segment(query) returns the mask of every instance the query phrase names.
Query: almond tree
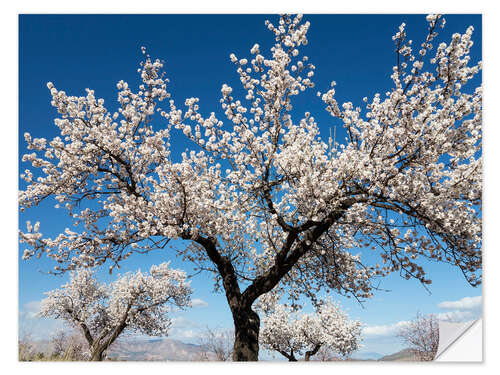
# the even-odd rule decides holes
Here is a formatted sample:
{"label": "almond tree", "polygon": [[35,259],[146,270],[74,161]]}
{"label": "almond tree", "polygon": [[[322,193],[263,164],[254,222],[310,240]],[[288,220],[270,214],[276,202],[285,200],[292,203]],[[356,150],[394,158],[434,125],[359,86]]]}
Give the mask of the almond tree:
{"label": "almond tree", "polygon": [[50,355],[51,360],[72,361],[82,361],[86,360],[88,356],[87,343],[82,334],[81,330],[77,331],[69,331],[62,329],[52,334],[51,339],[52,351]]}
{"label": "almond tree", "polygon": [[18,361],[32,361],[35,356],[35,348],[33,344],[33,338],[31,332],[25,331],[19,334],[18,341]]}
{"label": "almond tree", "polygon": [[439,344],[439,323],[437,318],[438,317],[432,314],[428,315],[422,315],[421,313],[417,313],[416,317],[406,325],[400,328],[396,336],[406,345],[409,347],[419,361],[432,361],[434,358],[437,352]]}
{"label": "almond tree", "polygon": [[[419,260],[425,258],[457,266],[472,286],[481,283],[481,198],[482,184],[481,131],[482,89],[469,81],[480,72],[481,64],[469,66],[472,26],[463,34],[454,34],[450,43],[441,42],[430,57],[442,17],[433,15],[427,17],[429,31],[425,40],[414,50],[402,24],[394,37],[397,64],[389,71],[394,85],[385,95],[376,94],[363,111],[350,103],[336,104],[334,87],[319,95],[331,115],[343,122],[347,137],[344,142],[323,141],[315,118],[308,112],[301,118],[292,118],[293,99],[313,86],[314,66],[299,51],[307,42],[308,22],[284,14],[276,25],[266,22],[276,41],[266,58],[256,43],[251,49],[251,60],[230,55],[247,96],[241,101],[232,96],[232,87],[223,84],[221,103],[227,122],[220,120],[213,111],[208,117],[199,112],[198,98],[188,98],[181,110],[172,99],[163,110],[158,105],[170,96],[161,61],[146,56],[139,70],[142,82],[135,92],[124,80],[117,83],[119,109],[110,112],[90,89],[85,96],[72,96],[48,83],[53,105],[61,115],[54,122],[62,134],[51,140],[24,135],[31,152],[22,157],[40,172],[26,170],[22,175],[27,187],[19,195],[21,210],[35,206],[50,196],[57,199],[57,207],[68,211],[73,227],[52,238],[42,235],[38,223],[19,234],[26,246],[24,260],[45,253],[59,263],[54,272],[109,264],[111,269],[134,253],[164,248],[170,240],[184,240],[190,246],[177,250],[180,257],[213,274],[215,285],[225,293],[235,326],[234,360],[258,360],[260,318],[251,307],[258,297],[278,286],[286,289],[293,301],[303,294],[315,301],[318,291],[335,292],[363,299],[372,296],[374,278],[397,272],[406,279],[415,278],[425,285],[432,283]],[[177,131],[193,146],[179,156],[170,152],[171,134]],[[357,254],[361,248],[370,248],[380,253],[380,264],[365,264]]]}
{"label": "almond tree", "polygon": [[215,361],[230,361],[232,357],[232,353],[234,344],[234,333],[232,330],[222,329],[210,329],[208,326],[200,338],[198,344],[205,350],[201,355],[202,360],[209,360],[209,353],[215,354]]}
{"label": "almond tree", "polygon": [[88,344],[90,361],[102,361],[107,350],[124,331],[134,331],[149,335],[161,336],[167,334],[171,323],[167,314],[172,306],[182,308],[190,305],[190,299],[191,289],[185,280],[186,276],[183,271],[170,269],[167,262],[160,265],[151,267],[149,274],[138,272],[125,274],[109,285],[99,283],[94,277],[94,271],[89,269],[80,269],[76,272],[71,273],[70,281],[59,289],[48,292],[46,298],[42,301],[40,315],[44,317],[50,317],[63,320],[82,332]]}
{"label": "almond tree", "polygon": [[328,301],[317,306],[314,314],[300,314],[284,305],[280,304],[267,308],[261,321],[260,342],[265,349],[279,352],[290,361],[298,361],[297,356],[304,354],[304,360],[309,361],[312,356],[316,355],[321,348],[330,350],[343,356],[347,356],[359,348],[361,337],[361,323],[357,321],[350,321],[345,313],[334,302]]}

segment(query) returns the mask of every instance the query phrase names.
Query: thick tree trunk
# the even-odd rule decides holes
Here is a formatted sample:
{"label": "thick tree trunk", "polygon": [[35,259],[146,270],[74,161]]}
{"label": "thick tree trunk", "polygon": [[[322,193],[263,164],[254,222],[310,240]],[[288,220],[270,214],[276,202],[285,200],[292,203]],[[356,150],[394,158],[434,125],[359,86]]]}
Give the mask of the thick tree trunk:
{"label": "thick tree trunk", "polygon": [[223,285],[228,303],[232,313],[235,331],[235,338],[233,350],[233,361],[258,361],[259,344],[258,342],[260,323],[259,315],[251,309],[251,305],[260,294],[256,294],[254,298],[243,299],[241,293],[235,271],[230,259],[217,251],[216,245],[217,241],[213,238],[206,238],[200,237],[192,238],[190,234],[185,234],[183,238],[193,240],[204,247],[208,256],[216,266],[222,278]]}
{"label": "thick tree trunk", "polygon": [[116,326],[109,336],[100,337],[99,340],[95,340],[94,344],[91,348],[92,353],[91,354],[91,361],[103,361],[105,352],[123,331],[127,326],[125,322],[128,312],[130,308],[127,308],[127,311],[124,316],[120,325]]}
{"label": "thick tree trunk", "polygon": [[106,349],[106,347],[102,346],[100,346],[96,348],[93,348],[90,361],[103,361],[104,357],[104,353]]}
{"label": "thick tree trunk", "polygon": [[233,361],[258,361],[259,345],[258,340],[259,336],[260,320],[259,316],[250,308],[246,309],[239,309],[233,312],[233,316],[235,329],[235,337],[233,353]]}

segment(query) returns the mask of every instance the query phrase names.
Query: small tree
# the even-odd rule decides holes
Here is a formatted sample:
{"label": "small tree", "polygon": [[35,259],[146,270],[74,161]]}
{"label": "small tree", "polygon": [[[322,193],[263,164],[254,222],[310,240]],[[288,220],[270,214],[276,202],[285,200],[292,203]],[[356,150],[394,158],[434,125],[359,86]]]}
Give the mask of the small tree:
{"label": "small tree", "polygon": [[426,316],[419,313],[417,313],[416,318],[411,321],[407,325],[400,328],[397,334],[401,341],[411,349],[419,361],[432,361],[437,353],[439,342],[439,326],[437,317],[432,314]]}
{"label": "small tree", "polygon": [[32,361],[35,356],[35,348],[33,344],[33,338],[31,332],[25,331],[19,334],[18,343],[18,361]]}
{"label": "small tree", "polygon": [[226,329],[210,329],[208,326],[199,341],[200,346],[207,352],[201,354],[200,360],[209,360],[209,356],[208,353],[214,353],[216,361],[227,361],[231,360],[233,350],[234,342],[234,330]]}
{"label": "small tree", "polygon": [[300,314],[295,310],[279,304],[263,309],[264,315],[261,321],[260,343],[267,349],[277,351],[290,361],[297,361],[297,355],[304,353],[304,360],[309,361],[311,357],[317,354],[320,349],[328,349],[343,356],[347,356],[359,348],[361,332],[361,323],[357,321],[350,321],[345,313],[340,310],[339,306],[331,301],[319,303],[316,308],[316,312],[312,314]]}
{"label": "small tree", "polygon": [[70,281],[61,288],[47,293],[47,298],[42,301],[40,315],[63,320],[81,331],[87,341],[90,360],[99,361],[103,360],[106,351],[125,330],[141,332],[148,335],[166,335],[172,322],[167,315],[171,305],[182,308],[190,305],[190,296],[191,290],[186,281],[186,276],[183,271],[170,269],[167,262],[160,265],[151,267],[149,274],[138,272],[125,274],[109,285],[104,285],[95,280],[92,269],[81,269],[71,274]]}
{"label": "small tree", "polygon": [[52,356],[55,357],[62,357],[67,347],[67,343],[69,334],[66,330],[62,329],[57,331],[53,334],[51,338],[52,350]]}
{"label": "small tree", "polygon": [[318,350],[318,351],[314,357],[315,360],[323,362],[331,361],[335,361],[344,360],[335,351],[327,347],[323,346]]}
{"label": "small tree", "polygon": [[52,350],[50,357],[51,360],[69,361],[83,361],[88,359],[88,346],[86,341],[80,331],[69,331],[64,329],[60,329],[53,334],[51,338]]}

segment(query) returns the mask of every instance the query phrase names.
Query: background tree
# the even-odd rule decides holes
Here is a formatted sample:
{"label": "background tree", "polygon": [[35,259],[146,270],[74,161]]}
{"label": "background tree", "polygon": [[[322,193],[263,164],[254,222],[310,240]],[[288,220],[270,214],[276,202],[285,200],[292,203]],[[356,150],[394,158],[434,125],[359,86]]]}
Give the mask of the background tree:
{"label": "background tree", "polygon": [[85,361],[90,357],[87,342],[80,331],[74,330],[60,329],[53,334],[50,341],[52,352],[49,354],[50,360],[63,361]]}
{"label": "background tree", "polygon": [[205,331],[199,339],[199,344],[205,351],[199,359],[202,360],[209,360],[209,353],[215,354],[215,361],[231,361],[234,343],[234,331],[226,329],[210,329],[208,326]]}
{"label": "background tree", "polygon": [[298,356],[304,355],[304,360],[308,361],[322,349],[328,349],[342,356],[346,357],[359,348],[361,337],[361,322],[349,320],[347,315],[332,301],[320,302],[313,314],[304,314],[281,304],[268,305],[263,310],[263,316],[261,320],[260,342],[264,348],[273,351],[277,351],[290,361],[298,361]]}
{"label": "background tree", "polygon": [[52,348],[52,355],[56,357],[59,357],[63,355],[67,347],[67,343],[69,334],[66,330],[62,329],[61,329],[53,333],[53,334],[51,338]]}
{"label": "background tree", "polygon": [[325,346],[322,346],[315,355],[313,359],[319,361],[323,362],[332,361],[337,361],[345,359],[338,355],[338,353],[335,353],[335,351]]}
{"label": "background tree", "polygon": [[20,333],[18,340],[18,357],[19,361],[32,361],[35,356],[35,348],[33,344],[33,337],[30,331],[24,331]]}
{"label": "background tree", "polygon": [[[171,99],[166,110],[157,106],[169,96],[162,62],[146,57],[139,70],[142,82],[135,92],[124,80],[117,83],[119,108],[111,113],[90,89],[82,97],[70,96],[48,83],[53,105],[61,116],[54,121],[62,135],[50,140],[24,135],[31,152],[22,157],[41,172],[25,171],[22,176],[28,186],[19,195],[21,210],[35,206],[48,197],[55,197],[59,207],[67,210],[74,225],[54,238],[43,237],[38,223],[19,234],[26,245],[24,260],[44,252],[59,263],[53,272],[110,264],[110,270],[133,253],[162,248],[172,239],[188,240],[189,246],[178,250],[179,255],[213,274],[216,287],[225,293],[235,326],[234,360],[258,360],[260,318],[251,307],[258,298],[278,286],[287,290],[292,301],[304,295],[315,301],[318,291],[335,292],[363,299],[372,296],[373,279],[397,271],[406,279],[415,278],[425,285],[431,282],[418,258],[448,263],[460,268],[469,284],[478,285],[481,279],[481,198],[482,184],[481,131],[482,89],[469,81],[480,72],[481,64],[469,66],[472,26],[462,34],[454,34],[450,43],[440,42],[432,56],[428,56],[438,36],[440,16],[428,15],[428,35],[415,51],[402,23],[394,38],[397,64],[389,70],[394,86],[384,95],[376,94],[363,111],[349,102],[339,106],[334,98],[334,87],[320,95],[328,111],[343,123],[347,137],[342,143],[321,141],[319,127],[310,112],[292,117],[294,97],[313,86],[314,66],[299,51],[308,41],[309,22],[302,23],[302,18],[283,15],[276,25],[265,22],[276,42],[266,58],[256,43],[251,49],[251,60],[230,54],[245,92],[245,102],[232,97],[233,88],[223,84],[221,104],[229,125],[212,114],[201,115],[197,98],[187,98],[184,112]],[[193,146],[179,156],[170,154],[171,133],[177,128]],[[359,248],[371,248],[380,254],[381,263],[362,263]],[[157,112],[168,122],[152,126]]]}
{"label": "background tree", "polygon": [[432,361],[437,353],[439,342],[439,323],[437,318],[434,314],[424,315],[417,313],[416,317],[405,326],[401,327],[398,332],[397,335],[405,345],[409,347],[419,361]]}
{"label": "background tree", "polygon": [[94,271],[87,269],[81,269],[76,272],[72,272],[70,281],[61,288],[47,293],[47,297],[42,301],[40,315],[63,320],[82,332],[87,342],[90,354],[89,360],[102,361],[106,352],[111,345],[125,330],[140,332],[147,335],[166,335],[171,324],[167,314],[171,306],[182,308],[190,305],[190,299],[191,289],[185,280],[186,276],[183,271],[170,269],[167,262],[160,265],[151,267],[149,274],[138,272],[125,274],[109,285],[99,283],[93,276]]}

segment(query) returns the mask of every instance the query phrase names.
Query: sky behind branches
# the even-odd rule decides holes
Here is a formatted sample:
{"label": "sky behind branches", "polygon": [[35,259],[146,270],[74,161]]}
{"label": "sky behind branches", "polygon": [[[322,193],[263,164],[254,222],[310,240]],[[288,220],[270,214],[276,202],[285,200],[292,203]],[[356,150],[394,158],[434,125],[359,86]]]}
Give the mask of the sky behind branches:
{"label": "sky behind branches", "polygon": [[[34,137],[54,138],[58,133],[53,121],[57,114],[50,104],[50,93],[45,84],[50,80],[58,89],[77,96],[85,95],[85,88],[94,89],[96,97],[105,99],[105,104],[112,112],[116,107],[116,83],[123,78],[134,88],[138,86],[139,76],[136,72],[141,58],[140,46],[145,46],[152,58],[164,59],[167,76],[170,80],[169,91],[180,108],[187,97],[200,97],[200,112],[206,115],[213,111],[222,118],[219,102],[222,84],[226,83],[233,87],[234,96],[244,100],[235,69],[228,56],[232,52],[241,58],[250,56],[249,50],[257,42],[266,53],[273,44],[273,37],[263,24],[266,19],[277,23],[278,16],[254,15],[21,15],[19,21],[19,172],[30,167],[20,159],[27,151],[22,134],[28,132]],[[403,21],[407,24],[407,35],[418,45],[425,36],[428,27],[424,15],[304,15],[311,25],[308,35],[309,44],[301,50],[316,67],[314,80],[316,87],[293,102],[296,122],[307,110],[315,117],[325,140],[336,125],[336,140],[341,143],[345,135],[339,124],[326,112],[316,92],[329,90],[331,80],[337,81],[336,98],[339,103],[350,101],[361,107],[363,97],[371,98],[377,91],[382,95],[391,88],[390,76],[396,57],[392,36]],[[338,300],[353,318],[358,318],[367,325],[364,350],[386,354],[399,350],[399,343],[391,336],[398,323],[411,319],[417,313],[454,313],[456,319],[470,319],[479,315],[481,288],[470,288],[459,269],[443,264],[429,263],[425,268],[433,282],[426,291],[416,280],[405,281],[395,274],[381,280],[380,289],[391,290],[375,292],[374,298],[361,305],[354,300],[339,296]],[[198,274],[191,279],[197,306],[186,312],[173,314],[176,318],[172,335],[189,343],[203,327],[232,327],[232,318],[224,296],[213,293],[210,275]],[[20,329],[32,325],[41,336],[53,327],[53,322],[35,320],[32,314],[44,292],[58,287],[67,281],[67,276],[58,277],[46,274],[55,264],[45,257],[24,261],[20,260],[25,245],[19,245],[19,295]],[[41,222],[40,231],[46,235],[55,236],[71,224],[64,211],[52,209],[56,202],[50,198],[38,207],[19,214],[19,226],[24,229],[26,220]],[[463,33],[470,24],[474,26],[472,57],[474,61],[481,60],[481,15],[447,15],[445,27],[437,41],[449,41],[453,32]],[[144,255],[134,255],[121,265],[121,272],[149,269],[150,265],[170,260],[173,267],[184,269],[189,275],[194,273],[191,265],[176,258],[171,248]],[[172,153],[184,151],[189,146],[181,136],[173,136]],[[470,308],[464,297],[477,297]],[[101,280],[108,281],[113,277],[102,271]],[[166,124],[158,118],[154,126],[159,129]],[[177,240],[171,246],[182,247],[187,244]],[[377,255],[363,250],[363,258]],[[20,190],[25,188],[24,182],[19,180]]]}

